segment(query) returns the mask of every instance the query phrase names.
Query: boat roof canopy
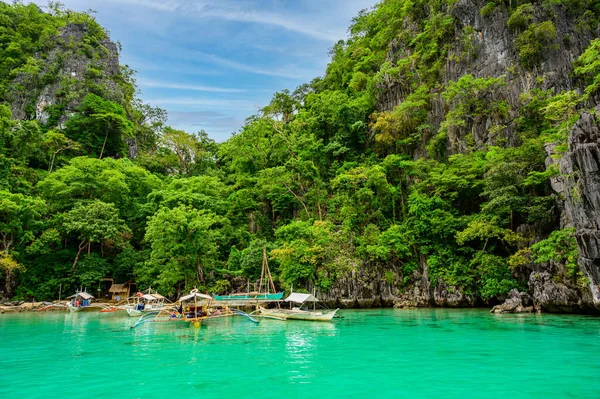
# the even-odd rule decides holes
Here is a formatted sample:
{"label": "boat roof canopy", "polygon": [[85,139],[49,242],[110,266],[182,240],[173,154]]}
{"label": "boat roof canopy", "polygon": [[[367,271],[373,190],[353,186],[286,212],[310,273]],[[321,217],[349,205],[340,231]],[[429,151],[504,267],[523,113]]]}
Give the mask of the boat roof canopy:
{"label": "boat roof canopy", "polygon": [[77,293],[72,295],[68,297],[68,299],[75,298],[79,296],[83,298],[84,299],[90,299],[94,298],[93,296],[88,293],[84,292],[79,292]]}
{"label": "boat roof canopy", "polygon": [[303,303],[306,302],[318,302],[318,299],[316,298],[311,294],[297,293],[293,293],[284,300],[287,302]]}
{"label": "boat roof canopy", "polygon": [[151,301],[161,299],[154,294],[145,294],[141,297],[144,299],[149,300]]}
{"label": "boat roof canopy", "polygon": [[195,298],[206,299],[213,299],[211,296],[204,294],[196,292],[194,292],[187,295],[183,296],[178,300],[182,302]]}

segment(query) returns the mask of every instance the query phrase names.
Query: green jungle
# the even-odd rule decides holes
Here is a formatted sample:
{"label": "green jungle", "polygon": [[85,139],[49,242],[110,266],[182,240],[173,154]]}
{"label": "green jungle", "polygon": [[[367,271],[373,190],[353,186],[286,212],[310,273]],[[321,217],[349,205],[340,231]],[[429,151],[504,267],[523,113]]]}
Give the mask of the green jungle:
{"label": "green jungle", "polygon": [[[134,281],[140,290],[151,287],[172,298],[195,287],[204,293],[221,294],[243,289],[260,278],[264,248],[278,289],[316,291],[333,298],[348,296],[348,281],[384,287],[398,297],[410,294],[422,278],[472,299],[470,305],[489,305],[503,301],[511,289],[528,290],[529,273],[540,265],[556,264],[553,281],[584,291],[591,281],[578,265],[579,251],[574,227],[561,221],[560,195],[550,185],[562,172],[553,162],[567,153],[569,132],[583,111],[592,112],[600,89],[600,41],[596,32],[600,18],[600,2],[591,0],[475,1],[476,13],[463,18],[464,0],[386,0],[354,17],[347,38],[334,45],[324,75],[294,89],[274,93],[269,104],[247,119],[244,126],[223,143],[214,142],[205,131],[191,133],[168,127],[166,111],[140,101],[133,70],[118,63],[119,43],[113,43],[91,14],[73,12],[51,1],[46,12],[31,4],[0,2],[0,281],[6,298],[51,300],[84,286],[92,293],[103,279],[112,278],[117,282]],[[481,69],[481,30],[468,22],[468,18],[499,23],[516,55],[507,68]],[[548,85],[547,72],[553,53],[568,51],[573,59],[559,84]],[[575,184],[569,195],[579,195]]]}

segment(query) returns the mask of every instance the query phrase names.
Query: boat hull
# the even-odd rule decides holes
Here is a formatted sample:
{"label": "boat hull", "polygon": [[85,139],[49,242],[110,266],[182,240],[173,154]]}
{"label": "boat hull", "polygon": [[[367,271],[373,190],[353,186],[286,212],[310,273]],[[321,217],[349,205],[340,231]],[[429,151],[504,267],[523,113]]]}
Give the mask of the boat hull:
{"label": "boat hull", "polygon": [[139,310],[130,308],[127,308],[126,310],[129,316],[132,317],[139,317],[145,314],[155,313],[155,314],[168,309],[164,308],[148,308],[143,310]]}
{"label": "boat hull", "polygon": [[262,317],[283,320],[292,320],[315,321],[319,321],[330,322],[334,317],[339,309],[323,311],[308,311],[298,310],[276,309],[268,309],[260,307],[258,315]]}

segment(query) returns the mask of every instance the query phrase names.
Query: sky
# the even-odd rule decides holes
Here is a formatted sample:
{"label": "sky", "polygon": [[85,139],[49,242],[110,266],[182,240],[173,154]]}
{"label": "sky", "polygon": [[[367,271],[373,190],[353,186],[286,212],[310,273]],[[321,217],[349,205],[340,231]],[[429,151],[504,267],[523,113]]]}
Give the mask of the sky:
{"label": "sky", "polygon": [[[67,8],[79,11],[94,10],[97,21],[108,30],[112,40],[122,43],[121,62],[135,70],[141,98],[147,103],[168,110],[170,126],[190,132],[205,130],[209,136],[219,142],[225,141],[234,132],[240,129],[246,119],[268,104],[274,92],[296,87],[324,74],[329,58],[328,50],[338,41],[347,37],[347,31],[352,19],[362,9],[372,7],[378,0],[61,0]],[[39,5],[47,5],[47,0],[34,0]]]}

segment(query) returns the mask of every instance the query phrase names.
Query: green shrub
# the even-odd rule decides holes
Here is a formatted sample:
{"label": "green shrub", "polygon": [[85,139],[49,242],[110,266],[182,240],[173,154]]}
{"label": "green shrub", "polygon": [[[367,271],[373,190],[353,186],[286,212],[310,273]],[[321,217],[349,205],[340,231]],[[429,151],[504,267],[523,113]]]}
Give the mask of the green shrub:
{"label": "green shrub", "polygon": [[480,15],[485,18],[486,17],[488,17],[492,15],[496,8],[496,4],[493,2],[488,2],[480,11]]}
{"label": "green shrub", "polygon": [[534,11],[533,5],[529,3],[520,6],[513,12],[507,22],[508,28],[514,31],[519,31],[524,29],[532,22]]}
{"label": "green shrub", "polygon": [[553,22],[549,20],[538,24],[533,23],[522,33],[516,38],[515,46],[518,52],[523,65],[530,68],[537,64],[541,61],[542,55],[545,50],[552,48],[552,43],[557,39],[557,32]]}

